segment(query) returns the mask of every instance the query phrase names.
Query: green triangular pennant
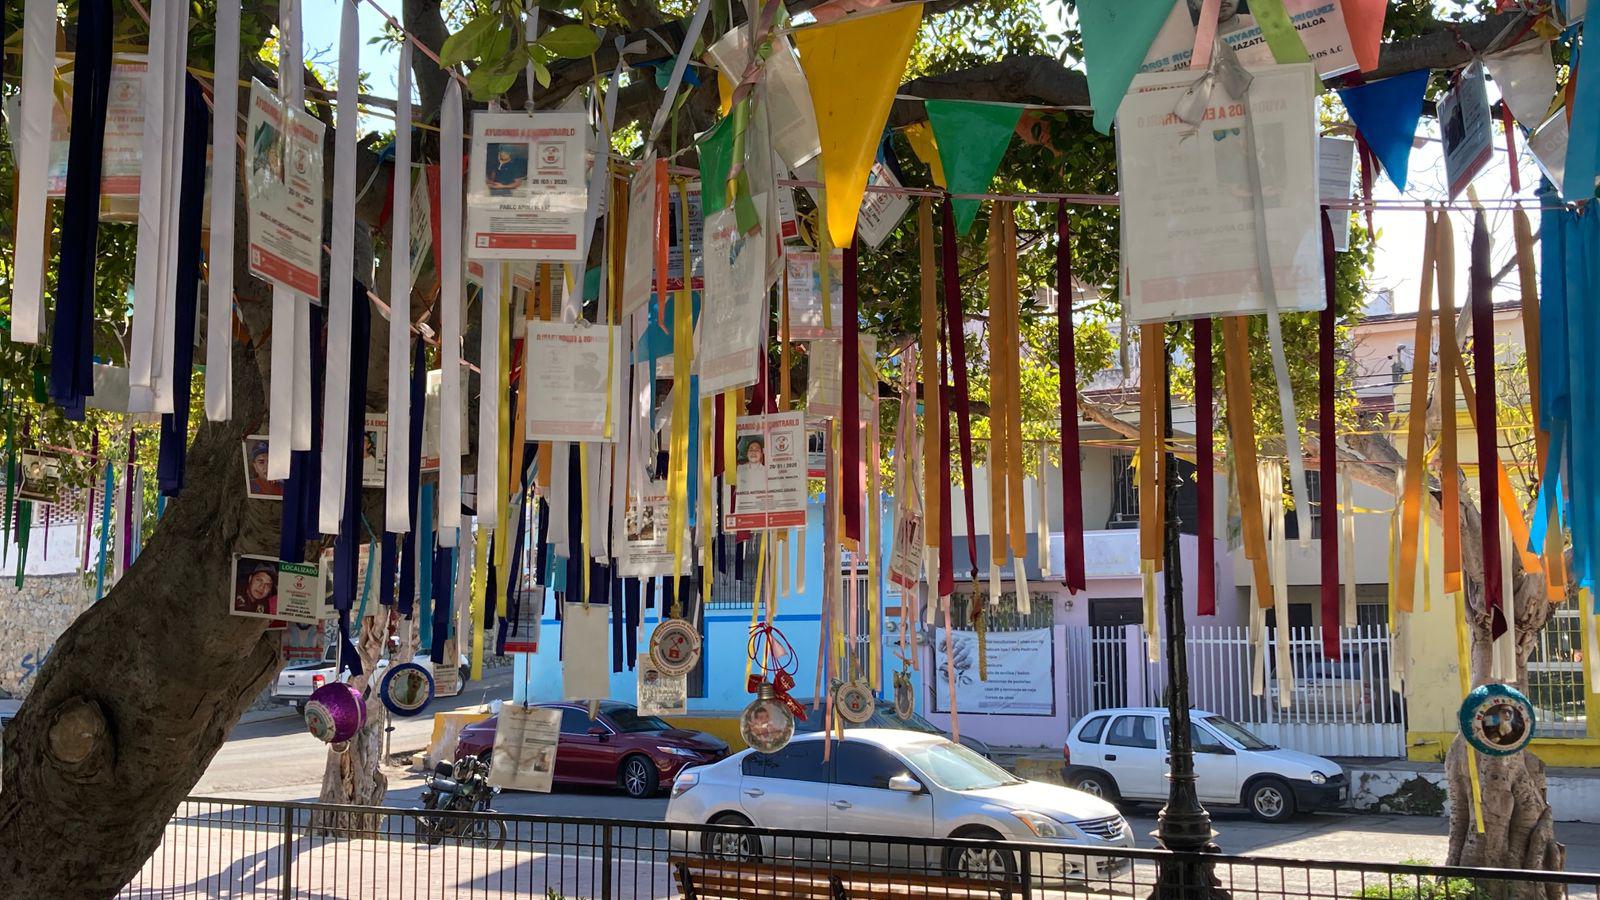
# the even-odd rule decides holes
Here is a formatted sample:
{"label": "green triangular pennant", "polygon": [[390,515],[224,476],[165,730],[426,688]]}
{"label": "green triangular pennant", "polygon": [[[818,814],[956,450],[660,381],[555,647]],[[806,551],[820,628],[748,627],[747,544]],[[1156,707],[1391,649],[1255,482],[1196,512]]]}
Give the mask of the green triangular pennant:
{"label": "green triangular pennant", "polygon": [[[926,100],[925,105],[946,177],[948,189],[952,194],[973,194],[986,193],[1018,123],[1022,109],[1018,106],[970,101],[944,100]],[[955,198],[952,203],[958,235],[964,235],[970,230],[981,201],[968,198]]]}

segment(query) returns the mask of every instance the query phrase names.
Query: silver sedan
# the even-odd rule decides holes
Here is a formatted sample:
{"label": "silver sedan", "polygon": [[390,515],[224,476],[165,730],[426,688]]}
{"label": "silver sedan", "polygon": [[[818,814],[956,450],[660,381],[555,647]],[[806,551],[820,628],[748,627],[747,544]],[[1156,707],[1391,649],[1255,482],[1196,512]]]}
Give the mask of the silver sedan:
{"label": "silver sedan", "polygon": [[[953,847],[932,853],[915,842],[857,842],[830,837],[845,834],[924,838],[984,838],[1100,848],[1132,847],[1134,838],[1127,823],[1111,804],[1078,790],[1018,778],[966,748],[941,737],[901,730],[853,729],[825,757],[822,733],[799,735],[774,755],[747,750],[713,764],[682,771],[673,786],[666,817],[668,823],[734,825],[815,832],[818,838],[776,838],[730,832],[704,833],[698,850],[721,856],[859,858],[978,877],[1012,873],[1017,857],[991,849]],[[1034,853],[1029,861],[1033,876],[1047,880],[1109,877],[1129,865],[1125,857],[1062,853]]]}

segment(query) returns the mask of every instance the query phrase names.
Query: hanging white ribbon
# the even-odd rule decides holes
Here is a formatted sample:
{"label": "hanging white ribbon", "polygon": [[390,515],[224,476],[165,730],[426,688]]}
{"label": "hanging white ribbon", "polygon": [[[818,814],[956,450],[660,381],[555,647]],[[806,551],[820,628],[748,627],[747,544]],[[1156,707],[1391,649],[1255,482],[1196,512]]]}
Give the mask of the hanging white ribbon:
{"label": "hanging white ribbon", "polygon": [[386,531],[403,534],[410,531],[409,487],[412,477],[409,449],[410,421],[409,397],[411,298],[410,233],[411,164],[411,42],[401,41],[397,73],[396,131],[392,196],[390,258],[388,392],[386,488]]}
{"label": "hanging white ribbon", "polygon": [[454,546],[456,529],[460,524],[462,435],[456,424],[461,421],[461,377],[462,246],[461,230],[463,215],[461,160],[463,156],[464,134],[460,84],[451,78],[441,113],[440,234],[439,244],[441,288],[441,376],[439,533],[442,546]]}
{"label": "hanging white ribbon", "polygon": [[30,344],[38,342],[43,304],[47,197],[46,193],[54,102],[54,65],[57,24],[55,0],[26,0],[24,11],[21,105],[17,136],[17,206],[12,278],[11,340]]}
{"label": "hanging white ribbon", "polygon": [[682,41],[664,92],[662,103],[653,117],[645,147],[653,147],[671,111],[689,61],[697,44],[711,5],[711,0],[700,0]]}
{"label": "hanging white ribbon", "polygon": [[[296,356],[309,349],[309,325],[298,308],[306,302],[293,291],[275,284],[273,288],[273,326],[270,356],[268,478],[278,480],[289,478],[292,450],[309,448],[309,426],[304,429],[305,439],[303,448],[298,439],[301,429],[295,419],[309,415],[309,404],[296,408],[297,400],[309,399],[309,359],[305,360],[306,386],[302,388],[300,374],[302,363]],[[284,104],[284,135],[293,134],[294,119],[303,113],[303,71],[299,0],[284,0],[280,6],[279,94]]]}
{"label": "hanging white ribbon", "polygon": [[171,412],[171,368],[166,359],[171,349],[173,292],[176,282],[176,246],[179,152],[184,116],[181,104],[189,5],[178,0],[162,0],[151,5],[151,34],[143,97],[144,122],[141,137],[141,191],[138,210],[133,314],[130,331],[129,368],[130,391],[129,408],[132,412]]}
{"label": "hanging white ribbon", "polygon": [[232,313],[234,278],[233,255],[237,160],[237,89],[240,49],[240,8],[226,2],[217,5],[215,45],[215,85],[221,86],[213,92],[212,176],[208,265],[205,403],[207,420],[215,422],[228,421],[232,416]]}
{"label": "hanging white ribbon", "polygon": [[[1340,537],[1340,567],[1343,592],[1343,623],[1345,627],[1356,627],[1358,623],[1355,567],[1356,547],[1355,513],[1353,504],[1352,479],[1345,475],[1338,478],[1339,503],[1337,509]],[[1325,529],[1328,524],[1324,522]]]}
{"label": "hanging white ribbon", "polygon": [[502,262],[495,260],[483,260],[482,320],[480,338],[480,390],[478,411],[477,492],[477,509],[479,529],[493,530],[497,517],[492,513],[502,501],[502,490],[498,482],[499,412],[499,394],[504,386],[498,383],[500,368],[499,349],[501,318],[504,313],[505,300],[502,296]]}
{"label": "hanging white ribbon", "polygon": [[[345,500],[350,398],[350,355],[341,349],[350,346],[354,305],[354,221],[356,192],[360,33],[357,0],[343,0],[341,7],[337,99],[337,124],[334,141],[332,214],[330,244],[329,279],[327,291],[328,347],[324,388],[323,447],[320,460],[319,532],[337,534]],[[446,527],[455,523],[440,522],[441,538]],[[453,429],[441,428],[441,435],[449,435]],[[446,417],[441,422],[456,421]]]}

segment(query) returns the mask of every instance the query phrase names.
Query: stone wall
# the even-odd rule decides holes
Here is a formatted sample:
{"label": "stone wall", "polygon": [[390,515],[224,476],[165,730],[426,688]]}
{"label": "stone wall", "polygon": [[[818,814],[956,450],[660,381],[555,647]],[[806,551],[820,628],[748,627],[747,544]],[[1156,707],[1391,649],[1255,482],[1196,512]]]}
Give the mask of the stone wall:
{"label": "stone wall", "polygon": [[67,574],[26,576],[20,589],[16,587],[14,578],[9,576],[0,581],[0,694],[19,698],[25,696],[36,674],[57,638],[91,603],[91,590],[81,573],[72,572]]}

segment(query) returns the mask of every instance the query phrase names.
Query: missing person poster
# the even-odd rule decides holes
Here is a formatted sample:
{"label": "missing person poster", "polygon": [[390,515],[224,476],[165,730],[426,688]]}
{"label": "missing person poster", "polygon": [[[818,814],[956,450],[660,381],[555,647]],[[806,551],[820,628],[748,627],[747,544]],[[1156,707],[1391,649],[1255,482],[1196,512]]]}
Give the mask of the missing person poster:
{"label": "missing person poster", "polygon": [[626,243],[626,257],[622,293],[622,313],[629,316],[648,305],[654,287],[658,205],[663,187],[664,165],[650,153],[638,168],[629,183]]}
{"label": "missing person poster", "polygon": [[[691,290],[703,290],[705,286],[703,243],[705,226],[699,182],[691,182],[680,188],[676,184],[669,190],[668,219],[667,291],[679,291],[684,289],[683,276],[684,265],[682,244],[684,233],[681,212],[687,206],[691,277]],[[659,291],[659,286],[652,276],[652,285]]]}
{"label": "missing person poster", "polygon": [[827,318],[823,315],[820,256],[815,252],[791,252],[787,254],[786,280],[790,307],[790,335],[792,340],[808,340],[820,338],[837,338],[841,335],[843,280],[843,260],[841,251],[835,251],[830,255],[829,276],[829,308]]}
{"label": "missing person poster", "polygon": [[363,487],[381,487],[385,486],[387,443],[387,415],[383,413],[368,413],[364,416],[361,440],[362,482]]}
{"label": "missing person poster", "polygon": [[805,524],[807,488],[805,416],[801,411],[761,416],[744,416],[737,419],[735,457],[736,483],[725,491],[724,529],[729,531],[789,528]]}
{"label": "missing person poster", "polygon": [[230,610],[233,615],[309,624],[318,622],[324,610],[323,577],[316,564],[285,563],[273,558],[246,554],[235,556],[233,570],[233,596]]}
{"label": "missing person poster", "polygon": [[877,250],[897,226],[911,206],[911,198],[903,194],[873,191],[872,187],[900,188],[901,184],[890,169],[881,160],[875,162],[869,171],[867,192],[864,194],[858,220],[858,230],[864,242],[872,249]]}
{"label": "missing person poster", "polygon": [[622,352],[618,341],[619,327],[578,323],[531,321],[527,322],[524,377],[528,392],[525,440],[612,442],[620,432]]}
{"label": "missing person poster", "polygon": [[251,274],[321,302],[322,234],[324,203],[323,178],[323,144],[325,125],[307,112],[286,110],[282,100],[261,82],[252,79],[246,132],[245,165],[248,207],[248,257]]}
{"label": "missing person poster", "polygon": [[[1252,70],[1247,124],[1245,103],[1216,82],[1199,126],[1189,125],[1174,114],[1195,78],[1189,71],[1137,75],[1117,114],[1118,171],[1140,175],[1121,179],[1122,290],[1129,318],[1140,323],[1211,316],[1264,313],[1269,303],[1260,281],[1263,268],[1272,273],[1277,308],[1283,311],[1316,311],[1324,305],[1317,154],[1316,77],[1309,64],[1264,67]],[[1261,208],[1268,259],[1258,257],[1258,204]],[[1254,133],[1254,166],[1247,144]]]}
{"label": "missing person poster", "polygon": [[284,495],[284,481],[270,479],[267,474],[268,462],[268,437],[264,435],[248,435],[242,442],[244,457],[247,492],[247,496],[252,499],[282,500]]}
{"label": "missing person poster", "polygon": [[[629,496],[626,510],[621,520],[622,531],[618,556],[618,574],[623,577],[655,577],[671,575],[673,568],[667,540],[668,506],[666,480],[646,480],[641,492]],[[692,546],[685,541],[682,549],[685,570],[692,568]]]}
{"label": "missing person poster", "polygon": [[915,590],[921,579],[924,538],[922,527],[922,516],[910,510],[901,510],[895,525],[889,569],[889,583],[908,590]]}
{"label": "missing person poster", "polygon": [[587,203],[585,164],[588,125],[582,113],[554,112],[528,113],[478,112],[473,115],[473,136],[467,195],[467,256],[478,259],[530,259],[581,262],[587,249],[580,246]]}
{"label": "missing person poster", "polygon": [[559,738],[561,709],[532,707],[507,702],[501,706],[497,718],[489,780],[494,787],[549,793],[551,788]]}
{"label": "missing person poster", "polygon": [[18,468],[21,478],[16,491],[17,498],[41,503],[55,503],[60,499],[66,468],[64,458],[59,454],[50,451],[24,450],[19,453]]}
{"label": "missing person poster", "polygon": [[1319,140],[1319,197],[1322,203],[1332,206],[1327,213],[1332,230],[1335,250],[1342,253],[1348,250],[1350,231],[1351,211],[1344,206],[1351,198],[1352,182],[1356,150],[1354,141],[1347,138],[1323,136]]}
{"label": "missing person poster", "polygon": [[[837,418],[842,410],[840,398],[842,367],[840,360],[842,341],[835,339],[811,341],[806,412],[811,419]],[[870,391],[875,391],[877,383],[876,362],[876,337],[863,334],[859,340],[858,372],[861,395],[865,400],[860,407],[864,416],[875,398]]]}
{"label": "missing person poster", "polygon": [[[1356,70],[1358,64],[1339,0],[1282,0],[1284,7],[1320,77],[1326,78]],[[1153,42],[1139,71],[1148,72],[1186,69],[1193,54],[1197,21],[1205,0],[1178,0]],[[1261,29],[1251,14],[1249,0],[1220,0],[1217,34],[1235,50],[1241,63],[1247,66],[1271,66],[1275,62]]]}
{"label": "missing person poster", "polygon": [[1458,84],[1440,100],[1438,107],[1448,184],[1449,196],[1453,199],[1464,190],[1492,158],[1494,150],[1492,116],[1487,97],[1483,65],[1475,63],[1463,70]]}
{"label": "missing person poster", "polygon": [[[762,334],[769,308],[764,256],[766,236],[764,222],[749,233],[741,233],[732,206],[717,211],[705,225],[707,276],[703,298],[704,308],[699,321],[699,394],[702,399],[716,396],[724,391],[756,383],[764,359]],[[752,198],[758,211],[765,212],[765,194]]]}
{"label": "missing person poster", "polygon": [[[439,469],[441,440],[440,433],[442,414],[442,368],[426,372],[424,418],[420,466],[421,471],[433,471]],[[459,380],[460,394],[457,404],[460,419],[456,426],[462,435],[468,434],[469,411],[467,374],[464,370]]]}
{"label": "missing person poster", "polygon": [[[106,106],[100,192],[102,200],[136,198],[139,193],[141,161],[140,144],[143,127],[143,86],[147,64],[144,54],[118,54],[112,63]],[[64,102],[53,104],[47,175],[47,196],[53,199],[64,198],[70,145],[70,100],[69,96]],[[69,92],[73,81],[72,60],[59,56],[56,60],[56,78]],[[6,102],[7,121],[17,123],[20,115],[20,94],[13,94]]]}
{"label": "missing person poster", "polygon": [[639,715],[684,715],[687,711],[687,676],[682,674],[674,676],[660,670],[646,654],[640,656],[637,667],[638,681],[636,698]]}

